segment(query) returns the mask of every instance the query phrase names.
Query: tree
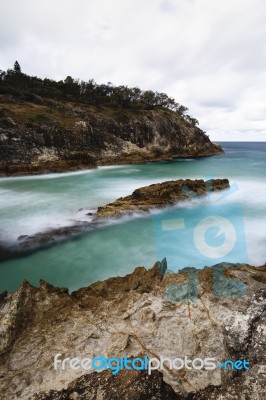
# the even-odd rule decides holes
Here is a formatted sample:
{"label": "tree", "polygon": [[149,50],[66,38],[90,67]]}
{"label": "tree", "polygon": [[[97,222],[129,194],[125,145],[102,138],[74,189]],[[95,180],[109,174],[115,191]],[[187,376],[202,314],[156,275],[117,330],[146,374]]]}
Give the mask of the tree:
{"label": "tree", "polygon": [[1,70],[0,71],[0,81],[4,80],[6,75],[6,72]]}
{"label": "tree", "polygon": [[142,93],[141,100],[144,104],[150,108],[153,108],[156,104],[156,97],[155,92],[151,91],[152,90],[147,90]]}
{"label": "tree", "polygon": [[187,110],[188,112],[188,108],[182,105],[179,105],[179,106],[176,111],[178,114],[183,115]]}
{"label": "tree", "polygon": [[199,125],[199,123],[197,119],[195,118],[193,118],[189,115],[184,115],[185,120],[191,125],[194,127],[197,125]]}
{"label": "tree", "polygon": [[71,76],[67,76],[64,81],[65,84],[70,86],[74,84],[74,80]]}
{"label": "tree", "polygon": [[20,65],[17,60],[16,60],[14,64],[14,71],[18,73],[21,73],[21,69]]}

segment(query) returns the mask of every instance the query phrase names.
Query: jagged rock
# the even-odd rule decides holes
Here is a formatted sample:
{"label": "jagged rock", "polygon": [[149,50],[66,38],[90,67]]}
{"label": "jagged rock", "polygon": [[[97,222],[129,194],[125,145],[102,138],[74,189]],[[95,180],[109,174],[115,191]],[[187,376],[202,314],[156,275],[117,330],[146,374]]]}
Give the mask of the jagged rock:
{"label": "jagged rock", "polygon": [[[172,159],[174,157],[201,157],[223,153],[222,147],[217,144],[212,143],[206,134],[198,128],[182,122],[175,113],[168,111],[142,111],[123,115],[122,111],[118,113],[113,111],[113,115],[99,111],[90,113],[85,108],[82,112],[84,119],[75,120],[70,127],[65,121],[65,116],[60,115],[53,119],[53,115],[40,114],[44,120],[41,124],[27,120],[22,124],[15,126],[6,118],[2,118],[0,122],[0,175],[17,175],[74,170],[82,168],[90,168],[99,165],[142,162],[152,160]],[[30,105],[26,103],[20,106],[27,110]],[[60,124],[58,118],[62,119]]]}
{"label": "jagged rock", "polygon": [[215,179],[204,182],[203,179],[196,180],[186,179],[187,180],[180,179],[173,181],[168,181],[139,188],[134,191],[132,195],[122,198],[120,198],[114,202],[98,208],[96,216],[101,217],[112,217],[134,212],[139,211],[147,211],[152,208],[159,208],[174,204],[179,201],[190,200],[195,197],[204,195],[209,192],[212,191],[224,190],[230,187],[228,179]]}
{"label": "jagged rock", "polygon": [[[7,128],[12,128],[16,126],[16,124],[13,120],[12,118],[8,117],[4,118],[0,118],[0,127]],[[5,140],[4,137],[3,139]]]}
{"label": "jagged rock", "polygon": [[53,390],[46,394],[45,393],[41,393],[34,396],[34,400],[87,400],[91,399],[112,400],[181,400],[182,398],[175,393],[171,386],[165,383],[161,372],[156,371],[149,375],[145,372],[133,371],[129,371],[125,370],[115,377],[108,371],[101,373],[93,373],[89,375],[85,375],[71,383],[68,388],[61,391],[57,391]]}
{"label": "jagged rock", "polygon": [[[265,280],[266,266],[256,268],[251,266],[238,264],[223,264],[198,271],[199,281],[198,298],[193,302],[167,302],[163,294],[169,286],[185,283],[188,277],[186,270],[177,274],[165,273],[165,261],[148,270],[140,266],[131,274],[121,278],[111,278],[69,294],[67,289],[59,289],[42,281],[38,289],[26,282],[14,293],[0,296],[1,353],[0,358],[0,399],[31,399],[35,395],[35,399],[90,399],[115,400],[124,396],[131,386],[140,388],[130,399],[157,399],[164,398],[185,400],[233,400],[262,399],[265,381],[265,306]],[[212,371],[202,370],[172,370],[165,368],[161,374],[156,372],[149,377],[144,373],[128,374],[125,370],[113,378],[108,371],[86,375],[84,370],[53,370],[53,358],[56,353],[62,353],[62,357],[96,357],[100,355],[108,357],[134,357],[145,354],[151,357],[214,357],[218,360],[245,359],[250,362],[250,370],[228,371],[218,368]],[[246,296],[241,297],[215,296],[213,274],[217,267],[223,269],[226,294],[228,279],[240,281],[247,286]]]}

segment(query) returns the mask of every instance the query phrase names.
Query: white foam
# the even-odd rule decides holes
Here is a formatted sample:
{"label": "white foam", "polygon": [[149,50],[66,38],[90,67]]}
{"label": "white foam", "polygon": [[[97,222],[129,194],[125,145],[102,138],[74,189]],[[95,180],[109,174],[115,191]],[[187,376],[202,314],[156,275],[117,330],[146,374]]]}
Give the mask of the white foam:
{"label": "white foam", "polygon": [[[0,189],[0,211],[1,229],[0,237],[11,242],[21,235],[31,235],[47,229],[72,225],[77,221],[83,221],[91,219],[86,213],[95,211],[95,207],[105,204],[122,196],[127,196],[139,187],[161,182],[166,180],[177,179],[178,177],[145,178],[141,176],[123,177],[122,174],[139,171],[130,165],[120,165],[116,166],[104,166],[97,169],[79,171],[60,174],[50,174],[46,175],[9,178],[1,178],[0,183],[5,183]],[[241,205],[243,212],[249,256],[251,264],[259,265],[265,262],[266,256],[265,234],[266,216],[265,206],[266,202],[266,181],[258,177],[252,178],[237,178],[235,181],[239,189],[233,193],[226,191],[213,193],[209,196],[182,202],[177,204],[175,208],[192,208],[209,202],[213,205],[229,206],[237,203]],[[135,218],[147,218],[147,214],[137,212],[117,220],[108,220],[108,225],[128,222]],[[93,180],[84,178],[76,184],[75,179],[65,186],[59,184],[67,177],[72,177],[95,173]],[[99,170],[113,170],[122,170],[116,177],[108,176],[102,176],[97,179]],[[43,182],[38,190],[38,181],[55,178],[59,180],[53,183],[49,183],[49,191]],[[32,181],[33,185],[20,185],[19,182]],[[159,213],[163,210],[152,209],[151,214]],[[197,179],[206,179],[206,176],[198,176]],[[234,179],[230,178],[230,184],[234,184]],[[83,210],[77,212],[82,206]]]}
{"label": "white foam", "polygon": [[88,169],[84,169],[76,171],[57,173],[52,173],[36,175],[17,176],[9,177],[1,177],[0,180],[0,185],[1,183],[2,182],[11,181],[15,182],[16,181],[39,180],[52,179],[61,178],[78,175],[83,175],[95,172],[96,169],[99,169],[99,167],[95,167],[97,168]]}

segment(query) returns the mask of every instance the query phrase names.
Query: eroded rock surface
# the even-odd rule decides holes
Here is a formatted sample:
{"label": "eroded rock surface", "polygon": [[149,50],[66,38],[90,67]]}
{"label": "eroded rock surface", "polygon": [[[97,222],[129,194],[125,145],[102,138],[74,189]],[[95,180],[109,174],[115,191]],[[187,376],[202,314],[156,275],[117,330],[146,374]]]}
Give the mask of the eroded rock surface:
{"label": "eroded rock surface", "polygon": [[186,180],[180,179],[179,180],[167,181],[162,183],[154,184],[137,189],[129,196],[120,198],[114,202],[98,208],[97,213],[97,217],[112,217],[139,211],[147,211],[152,208],[160,208],[175,204],[179,201],[190,200],[196,196],[201,196],[213,191],[217,191],[227,189],[230,187],[228,179],[216,179],[205,181],[202,179],[197,180],[185,179]]}
{"label": "eroded rock surface", "polygon": [[[67,289],[58,289],[41,280],[40,288],[35,288],[25,281],[17,291],[11,294],[5,293],[0,296],[0,393],[1,399],[37,399],[100,399],[105,400],[128,399],[180,399],[229,400],[263,399],[265,394],[265,329],[266,267],[255,267],[237,264],[223,264],[199,271],[199,289],[197,302],[172,302],[164,300],[164,292],[167,287],[187,282],[187,273],[182,271],[178,274],[164,273],[164,264],[156,263],[152,269],[138,268],[131,274],[121,278],[111,278],[69,294]],[[109,371],[86,374],[84,370],[59,369],[54,371],[53,358],[58,352],[64,357],[96,357],[100,355],[107,357],[134,357],[145,354],[151,357],[215,357],[218,361],[244,359],[250,362],[250,370],[233,371],[217,368],[211,371],[204,370],[176,370],[164,369],[162,373],[156,372],[149,377],[146,372],[123,371],[114,378]],[[245,297],[215,297],[213,289],[213,272],[217,268],[224,268],[225,286],[229,279],[240,281],[248,287]],[[130,398],[130,387],[139,390]]]}
{"label": "eroded rock surface", "polygon": [[174,392],[171,386],[165,383],[162,373],[158,371],[154,371],[150,376],[147,372],[131,371],[125,370],[115,376],[108,371],[100,373],[93,373],[89,375],[85,375],[71,383],[68,388],[61,391],[57,391],[53,390],[48,393],[40,393],[34,396],[34,400],[56,400],[75,399],[84,400],[91,399],[114,400],[177,400],[182,398]]}
{"label": "eroded rock surface", "polygon": [[[33,123],[27,120],[26,115],[32,113],[32,103],[17,103],[14,109],[9,105],[12,112],[12,117],[18,121],[12,123],[6,118],[0,120],[0,175],[18,175],[67,171],[94,167],[98,165],[106,165],[124,163],[133,163],[154,160],[172,159],[172,157],[197,157],[210,156],[222,153],[223,151],[220,145],[212,143],[207,135],[197,127],[188,125],[173,112],[167,111],[141,111],[134,113],[115,111],[110,116],[110,111],[90,110],[82,109],[82,119],[76,117],[72,105],[67,106],[72,119],[67,119],[65,115],[49,114],[49,122]],[[20,119],[24,112],[25,121]]]}

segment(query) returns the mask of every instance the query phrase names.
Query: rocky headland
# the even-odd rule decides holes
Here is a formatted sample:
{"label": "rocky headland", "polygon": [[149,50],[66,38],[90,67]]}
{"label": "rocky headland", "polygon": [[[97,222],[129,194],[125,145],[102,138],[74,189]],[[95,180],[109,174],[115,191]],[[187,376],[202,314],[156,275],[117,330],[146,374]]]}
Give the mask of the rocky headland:
{"label": "rocky headland", "polygon": [[[0,299],[0,400],[60,399],[143,400],[169,399],[182,400],[230,400],[263,399],[265,394],[265,332],[266,268],[235,264],[223,264],[197,271],[199,280],[197,301],[170,301],[165,295],[169,287],[174,285],[177,294],[188,278],[188,269],[174,274],[167,271],[166,261],[156,264],[149,270],[139,266],[132,274],[123,277],[111,278],[69,294],[67,289],[55,287],[41,280],[39,289],[24,281],[15,293],[2,293]],[[161,371],[155,371],[149,376],[146,371],[123,371],[114,376],[110,371],[97,372],[69,369],[54,369],[53,360],[56,353],[61,353],[63,357],[96,357],[102,355],[106,357],[136,357],[144,354],[150,357],[214,357],[219,361],[248,359],[250,370],[234,370],[219,368],[212,370],[170,370],[167,366]],[[245,285],[247,291],[239,297],[236,291],[227,292],[233,283]],[[220,296],[214,286],[218,284],[214,279],[215,271],[220,271]]]}
{"label": "rocky headland", "polygon": [[176,157],[202,157],[216,155],[223,152],[222,148],[217,144],[212,143],[207,135],[198,127],[186,121],[183,117],[172,111],[164,108],[145,110],[133,110],[105,107],[97,107],[76,102],[66,101],[53,101],[34,96],[32,102],[19,99],[14,96],[0,94],[0,176],[35,174],[51,172],[73,171],[78,169],[91,168],[101,165],[106,165],[126,163],[136,163],[148,161],[170,160]]}

